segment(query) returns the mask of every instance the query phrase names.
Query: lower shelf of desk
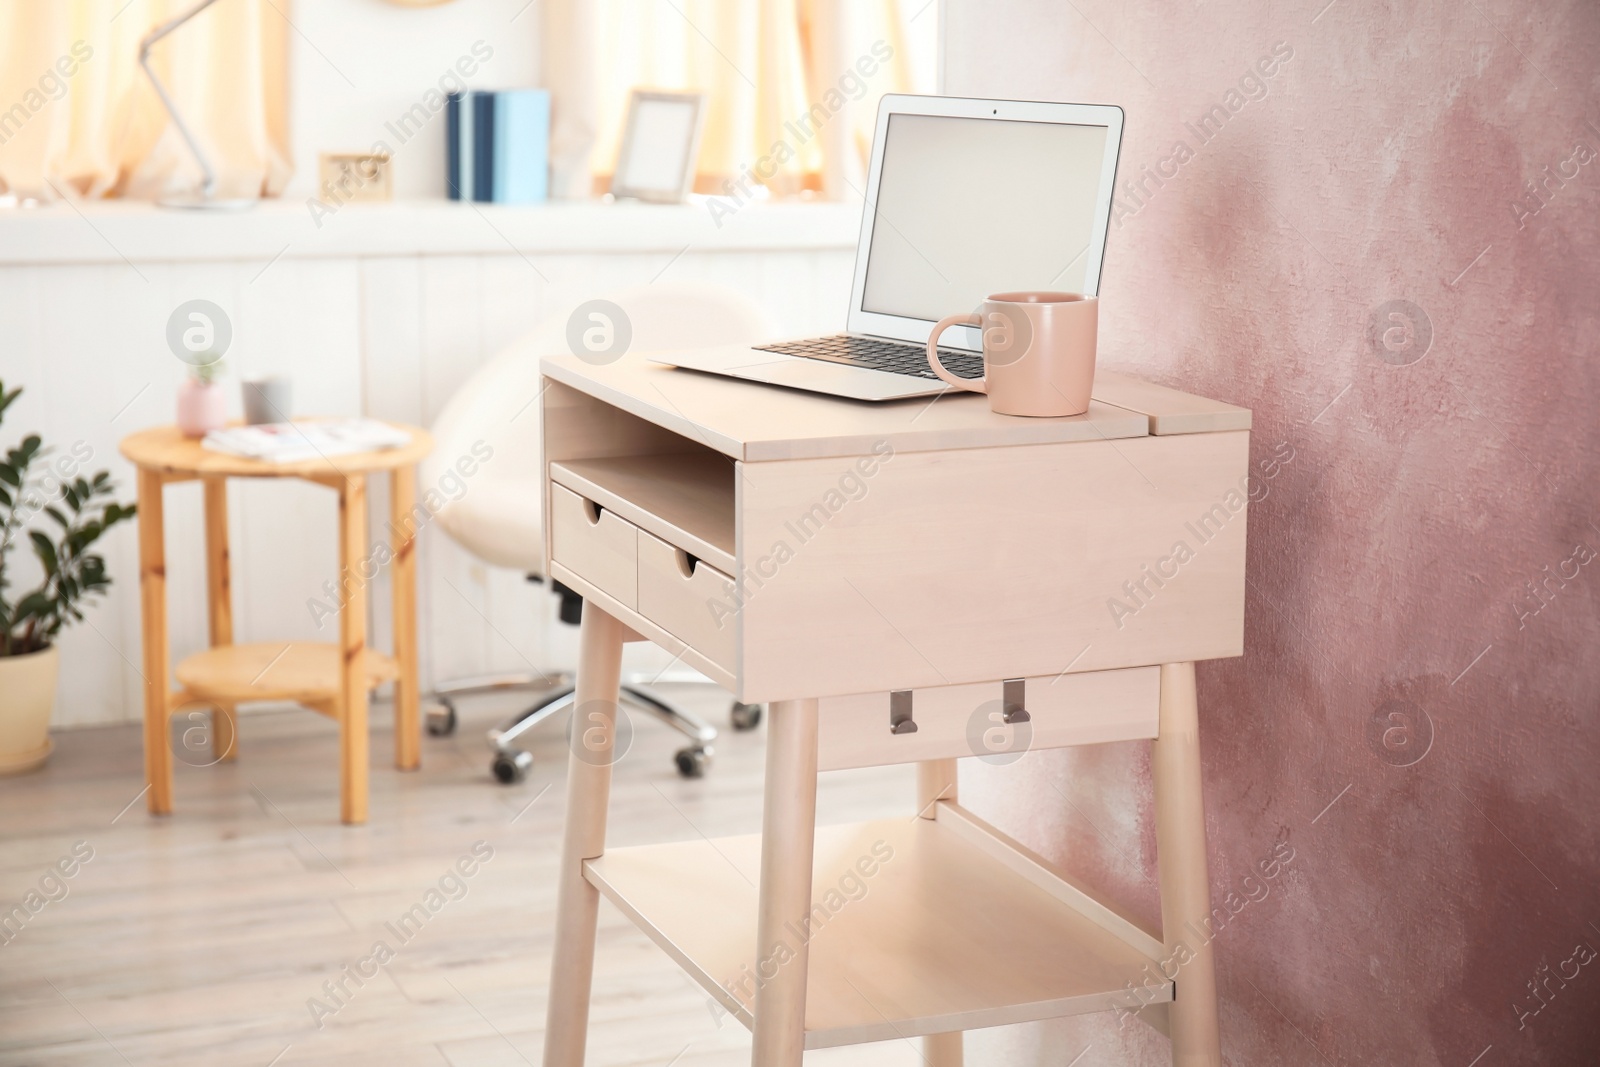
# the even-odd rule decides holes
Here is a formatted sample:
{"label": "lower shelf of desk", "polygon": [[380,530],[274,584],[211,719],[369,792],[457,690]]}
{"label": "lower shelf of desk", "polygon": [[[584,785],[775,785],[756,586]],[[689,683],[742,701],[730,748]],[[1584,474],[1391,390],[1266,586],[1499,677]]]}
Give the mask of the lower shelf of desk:
{"label": "lower shelf of desk", "polygon": [[[1157,970],[1160,942],[1047,869],[1038,858],[953,804],[939,804],[937,819],[906,818],[818,828],[815,845],[805,1044],[810,1049],[950,1032],[1138,1005],[1130,981],[1147,1004],[1172,1000],[1172,982],[1145,983]],[[809,932],[793,923],[783,945],[763,946],[759,963],[755,957],[761,836],[750,836],[616,849],[585,863],[584,876],[670,955],[732,1015],[751,1027],[755,989],[762,973],[770,977]]]}

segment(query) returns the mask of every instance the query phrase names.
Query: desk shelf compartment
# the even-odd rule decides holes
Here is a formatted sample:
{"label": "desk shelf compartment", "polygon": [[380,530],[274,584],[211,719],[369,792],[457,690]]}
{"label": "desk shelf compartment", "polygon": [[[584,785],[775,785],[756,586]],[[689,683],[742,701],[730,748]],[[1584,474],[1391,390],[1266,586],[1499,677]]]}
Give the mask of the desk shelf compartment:
{"label": "desk shelf compartment", "polygon": [[716,569],[730,575],[735,571],[735,466],[728,458],[708,451],[682,454],[627,456],[551,463],[551,480],[671,545],[711,564]]}
{"label": "desk shelf compartment", "polygon": [[763,946],[760,961],[755,954],[761,835],[616,849],[584,864],[584,876],[686,970],[731,1015],[752,1027],[755,989],[804,937],[810,943],[805,1048],[816,1049],[1148,1005],[1140,1016],[1160,1028],[1174,988],[1157,970],[1163,947],[1157,939],[1085,893],[1028,851],[954,804],[940,802],[935,819],[905,818],[818,828],[814,856],[812,925],[790,924],[787,946]]}
{"label": "desk shelf compartment", "polygon": [[[735,466],[726,456],[700,451],[569,460],[550,463],[550,543],[552,574],[610,610],[627,609],[618,616],[653,640],[665,633],[721,670],[711,675],[726,684],[732,679],[738,651],[735,591]],[[691,656],[691,665],[706,669]]]}

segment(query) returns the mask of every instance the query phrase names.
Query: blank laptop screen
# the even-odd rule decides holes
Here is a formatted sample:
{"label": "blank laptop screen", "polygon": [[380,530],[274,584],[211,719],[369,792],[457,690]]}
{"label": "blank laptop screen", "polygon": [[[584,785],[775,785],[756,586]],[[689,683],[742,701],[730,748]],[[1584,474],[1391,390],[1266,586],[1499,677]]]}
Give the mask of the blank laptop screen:
{"label": "blank laptop screen", "polygon": [[862,301],[863,311],[929,320],[970,310],[992,293],[1016,290],[1050,290],[1097,293],[1098,277],[1085,279],[1108,134],[1107,127],[898,113],[889,116]]}

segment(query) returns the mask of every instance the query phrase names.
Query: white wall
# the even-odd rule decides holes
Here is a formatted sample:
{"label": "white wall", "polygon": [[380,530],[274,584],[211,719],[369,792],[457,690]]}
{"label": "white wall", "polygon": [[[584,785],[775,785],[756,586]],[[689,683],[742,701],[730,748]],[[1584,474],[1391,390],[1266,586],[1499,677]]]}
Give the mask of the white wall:
{"label": "white wall", "polygon": [[380,0],[318,0],[293,5],[294,32],[290,33],[291,141],[296,172],[284,196],[303,200],[317,189],[319,152],[369,151],[380,138],[394,150],[395,194],[401,198],[445,195],[445,120],[442,110],[417,135],[402,144],[386,126],[422,99],[463,56],[471,58],[474,42],[482,42],[493,53],[466,82],[472,89],[538,86],[540,3],[527,0],[457,0],[440,6],[415,8]]}
{"label": "white wall", "polygon": [[[164,343],[166,318],[183,301],[201,297],[219,304],[233,321],[230,386],[244,370],[285,373],[293,377],[295,409],[301,413],[366,414],[426,425],[474,370],[553,311],[613,290],[663,279],[712,281],[744,293],[766,308],[778,333],[801,334],[839,329],[848,295],[857,213],[841,205],[748,208],[719,230],[699,207],[548,206],[529,209],[436,205],[350,206],[318,232],[299,203],[279,203],[227,218],[164,214],[146,206],[106,205],[80,217],[65,207],[0,217],[0,380],[27,390],[6,415],[0,447],[34,431],[64,450],[80,439],[94,448],[93,469],[110,468],[126,501],[133,498],[132,468],[116,452],[120,438],[139,428],[173,421],[174,390],[186,370]],[[554,599],[521,575],[482,566],[430,526],[419,553],[420,653],[423,680],[502,670],[574,666],[575,631],[554,622]],[[334,621],[319,632],[306,605],[337,572],[335,503],[330,491],[307,483],[233,482],[230,489],[237,641],[330,640]],[[109,534],[104,551],[115,583],[108,599],[62,638],[63,667],[54,722],[56,726],[137,720],[141,713],[141,647],[135,530],[128,523]],[[175,661],[207,643],[199,488],[188,483],[167,489],[167,540],[172,648]],[[388,586],[381,580],[372,588],[372,635],[377,647],[388,648]],[[665,668],[670,658],[654,648],[630,646],[630,664]],[[370,488],[374,530],[387,515],[387,487],[375,477]]]}
{"label": "white wall", "polygon": [[[0,432],[0,446],[33,429],[65,448],[83,439],[132,499],[132,473],[115,448],[135,428],[172,421],[173,392],[185,371],[163,343],[166,318],[181,301],[204,296],[233,317],[232,373],[287,373],[293,378],[297,411],[378,416],[425,424],[473,370],[554,307],[657,277],[719,281],[762,303],[784,334],[837,330],[846,301],[859,209],[840,205],[747,209],[725,227],[711,228],[702,208],[645,209],[642,215],[588,205],[525,210],[445,204],[444,113],[403,145],[388,128],[481,41],[494,52],[468,81],[476,89],[540,84],[540,0],[462,0],[418,9],[382,0],[315,0],[290,6],[291,141],[296,173],[283,199],[238,216],[179,216],[124,202],[0,215],[0,379],[27,389]],[[574,634],[553,622],[553,600],[517,575],[481,567],[431,528],[420,552],[421,661],[424,681],[488,670],[571,665]],[[236,483],[232,491],[237,640],[324,639],[305,605],[336,572],[333,500],[325,490],[304,484]],[[107,602],[61,639],[65,663],[54,723],[68,725],[135,720],[141,713],[136,537],[126,524],[104,546],[115,585]],[[204,646],[205,620],[198,488],[182,484],[168,489],[168,561],[174,658]],[[379,138],[394,148],[395,205],[346,207],[316,226],[304,202],[317,191],[319,153],[369,150]],[[388,587],[379,582],[372,595],[374,641],[387,645]],[[919,55],[927,55],[938,10],[930,5],[912,25]],[[374,516],[387,506],[386,491],[373,479]]]}

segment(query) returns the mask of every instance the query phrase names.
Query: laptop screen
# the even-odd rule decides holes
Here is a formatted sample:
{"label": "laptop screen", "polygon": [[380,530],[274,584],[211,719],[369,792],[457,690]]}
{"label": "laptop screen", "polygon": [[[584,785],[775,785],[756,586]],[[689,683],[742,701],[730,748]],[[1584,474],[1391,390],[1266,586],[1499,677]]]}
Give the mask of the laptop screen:
{"label": "laptop screen", "polygon": [[[1108,140],[1107,126],[904,113],[889,114],[860,308],[868,312],[928,320],[971,309],[992,293],[1015,290],[1054,290],[1097,293],[1099,255],[1090,256]],[[1092,259],[1095,277],[1085,277]]]}

